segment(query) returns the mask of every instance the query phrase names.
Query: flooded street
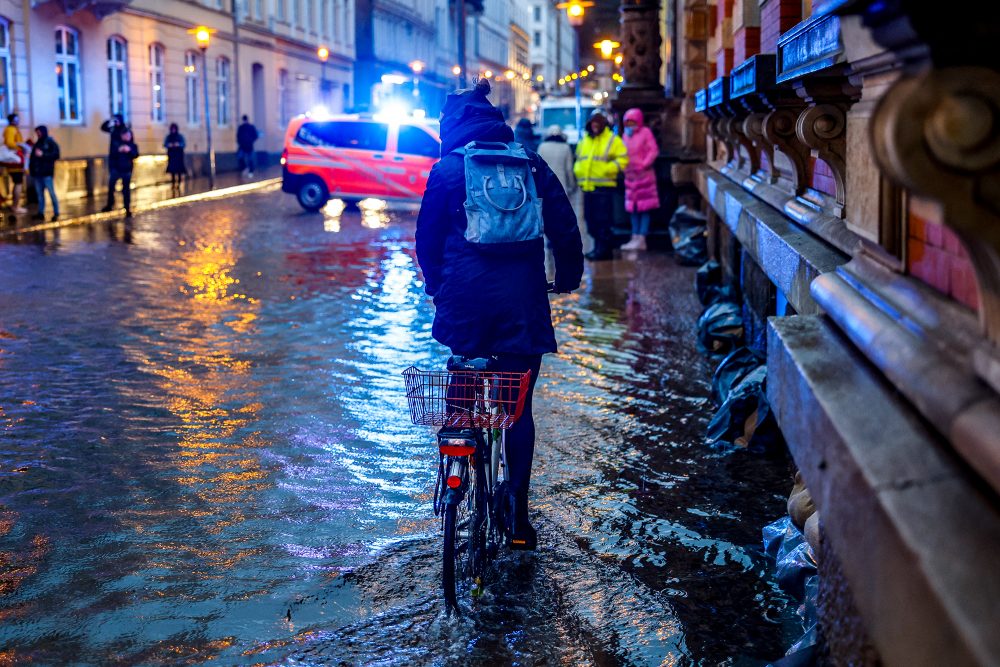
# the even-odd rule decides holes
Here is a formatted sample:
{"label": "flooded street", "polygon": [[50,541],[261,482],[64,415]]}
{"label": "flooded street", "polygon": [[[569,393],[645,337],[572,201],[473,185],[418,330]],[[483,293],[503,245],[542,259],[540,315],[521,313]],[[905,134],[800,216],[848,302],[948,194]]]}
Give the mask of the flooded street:
{"label": "flooded street", "polygon": [[424,296],[414,252],[414,211],[305,215],[287,194],[267,192],[140,214],[132,227],[71,228],[0,245],[0,664],[159,665],[762,665],[779,657],[799,633],[792,608],[772,580],[760,543],[760,527],[783,514],[790,480],[785,460],[711,449],[704,444],[711,367],[695,350],[694,272],[657,253],[588,266],[581,291],[552,299],[561,354],[546,356],[536,395],[537,443],[531,501],[541,548],[536,554],[503,558],[485,598],[466,602],[462,617],[446,617],[439,590],[440,542],[431,506],[437,457],[432,430],[409,424],[400,373],[405,367],[442,368],[448,352],[431,339],[432,303]]}

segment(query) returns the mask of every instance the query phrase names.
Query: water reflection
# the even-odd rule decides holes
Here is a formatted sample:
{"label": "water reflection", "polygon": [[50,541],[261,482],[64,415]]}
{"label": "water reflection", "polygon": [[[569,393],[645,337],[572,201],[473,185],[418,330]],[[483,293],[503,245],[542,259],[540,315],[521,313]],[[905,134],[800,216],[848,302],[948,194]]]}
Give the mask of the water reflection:
{"label": "water reflection", "polygon": [[537,555],[503,559],[485,598],[468,607],[461,621],[443,616],[439,596],[439,524],[429,510],[436,456],[430,431],[408,424],[398,373],[404,366],[440,367],[446,353],[429,335],[433,313],[414,258],[413,213],[380,203],[354,210],[330,202],[322,217],[301,215],[293,199],[275,192],[224,202],[153,212],[137,221],[126,246],[123,228],[67,231],[54,255],[26,246],[0,245],[0,330],[0,487],[0,661],[125,663],[302,664],[761,664],[786,644],[782,628],[760,620],[780,596],[762,576],[758,527],[782,510],[770,468],[750,458],[722,459],[700,447],[707,411],[706,369],[691,346],[690,272],[651,258],[592,270],[583,291],[552,300],[563,355],[546,359],[538,392],[538,440],[533,497],[544,547]]}

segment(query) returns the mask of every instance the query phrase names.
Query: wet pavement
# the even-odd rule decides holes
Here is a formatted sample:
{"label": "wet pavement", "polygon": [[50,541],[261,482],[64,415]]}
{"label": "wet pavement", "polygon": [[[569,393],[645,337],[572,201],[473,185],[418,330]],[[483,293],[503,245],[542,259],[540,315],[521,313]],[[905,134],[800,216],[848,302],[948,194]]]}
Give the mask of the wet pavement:
{"label": "wet pavement", "polygon": [[432,430],[409,424],[399,371],[408,366],[439,368],[448,354],[431,339],[432,305],[423,294],[413,244],[414,214],[407,211],[304,215],[291,196],[269,192],[148,212],[133,220],[28,234],[0,249],[0,664],[432,665],[761,665],[780,656],[798,634],[793,612],[771,578],[760,544],[760,527],[783,514],[789,478],[786,461],[705,447],[710,367],[694,349],[693,271],[658,253],[591,266],[579,293],[552,298],[562,355],[546,357],[536,396],[538,438],[532,505],[541,537],[539,553],[502,558],[484,599],[463,601],[463,616],[445,616],[438,588],[439,540],[431,508],[436,458]]}

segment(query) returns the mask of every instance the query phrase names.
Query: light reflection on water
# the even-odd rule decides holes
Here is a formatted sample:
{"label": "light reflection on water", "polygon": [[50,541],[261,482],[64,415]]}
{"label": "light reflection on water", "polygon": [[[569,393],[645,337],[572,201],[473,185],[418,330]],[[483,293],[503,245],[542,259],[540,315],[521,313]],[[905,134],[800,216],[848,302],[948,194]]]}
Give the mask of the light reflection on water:
{"label": "light reflection on water", "polygon": [[413,254],[412,216],[377,203],[357,212],[332,203],[318,216],[301,215],[291,200],[274,193],[141,216],[125,244],[124,229],[70,229],[37,239],[41,245],[0,246],[0,281],[12,288],[0,296],[0,593],[0,660],[48,663],[381,664],[761,664],[788,643],[790,630],[761,620],[784,600],[761,576],[766,568],[757,548],[759,526],[782,511],[780,465],[705,451],[700,442],[708,409],[704,365],[692,350],[690,274],[655,256],[638,265],[620,261],[592,269],[585,291],[553,300],[563,355],[547,358],[538,390],[539,440],[533,495],[544,548],[534,556],[504,559],[486,598],[458,622],[440,613],[437,524],[430,510],[435,459],[428,430],[408,424],[398,371],[406,366],[439,367],[446,353],[430,337],[431,314]]}

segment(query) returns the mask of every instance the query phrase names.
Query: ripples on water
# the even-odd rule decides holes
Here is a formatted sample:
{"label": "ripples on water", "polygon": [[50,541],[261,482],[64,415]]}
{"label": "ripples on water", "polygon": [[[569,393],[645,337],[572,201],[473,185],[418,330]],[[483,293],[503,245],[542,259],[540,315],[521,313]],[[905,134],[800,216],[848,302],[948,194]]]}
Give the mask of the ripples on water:
{"label": "ripples on water", "polygon": [[542,540],[538,554],[504,557],[488,595],[456,619],[444,616],[438,592],[439,544],[430,508],[435,460],[431,431],[408,424],[398,371],[407,366],[438,367],[446,354],[430,337],[431,313],[414,259],[412,213],[376,211],[322,217],[302,215],[288,197],[270,193],[141,215],[133,227],[68,229],[0,247],[0,653],[0,663],[293,665],[526,664],[758,665],[779,656],[796,631],[760,551],[760,526],[784,511],[785,463],[704,448],[709,368],[693,350],[692,273],[659,256],[592,266],[583,291],[553,300],[562,354],[547,358],[537,393],[538,435],[532,499]]}

